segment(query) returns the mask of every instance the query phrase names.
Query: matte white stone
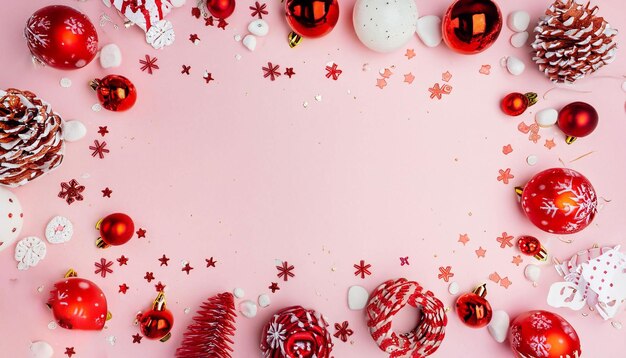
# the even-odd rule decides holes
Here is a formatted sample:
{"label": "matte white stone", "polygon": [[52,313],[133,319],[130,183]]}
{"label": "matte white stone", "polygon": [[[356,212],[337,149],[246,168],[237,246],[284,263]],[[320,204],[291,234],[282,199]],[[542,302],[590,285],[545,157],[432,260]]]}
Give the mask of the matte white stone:
{"label": "matte white stone", "polygon": [[459,286],[457,282],[455,281],[451,283],[450,284],[448,287],[448,291],[451,295],[455,295],[458,294],[459,290]]}
{"label": "matte white stone", "polygon": [[532,264],[530,264],[525,267],[524,274],[526,278],[530,281],[534,283],[538,282],[541,274],[541,271],[539,266]]}
{"label": "matte white stone", "polygon": [[102,67],[107,68],[120,67],[122,60],[122,56],[120,48],[115,44],[107,44],[101,48],[99,60]]}
{"label": "matte white stone", "polygon": [[521,32],[526,31],[529,25],[530,21],[530,15],[528,12],[521,10],[510,13],[507,19],[507,24],[510,29],[515,32]]}
{"label": "matte white stone", "polygon": [[366,289],[361,286],[354,285],[350,287],[348,291],[348,305],[351,310],[360,310],[364,308],[367,304],[369,298],[369,294]]}
{"label": "matte white stone", "polygon": [[541,127],[550,127],[556,124],[558,117],[558,111],[553,108],[548,108],[540,110],[536,113],[535,118],[536,123]]}
{"label": "matte white stone", "polygon": [[532,166],[538,163],[538,157],[535,155],[529,155],[526,160],[528,165]]}
{"label": "matte white stone", "polygon": [[267,22],[265,20],[261,19],[257,19],[249,23],[248,27],[248,31],[252,34],[256,36],[262,37],[267,35],[269,32],[269,26]]}
{"label": "matte white stone", "polygon": [[87,132],[86,126],[80,121],[76,120],[68,121],[63,123],[63,139],[69,142],[74,142],[84,138]]}
{"label": "matte white stone", "polygon": [[258,304],[259,306],[264,308],[269,306],[271,302],[269,295],[265,294],[261,294],[258,298]]}
{"label": "matte white stone", "polygon": [[252,318],[256,316],[257,314],[258,309],[257,304],[250,300],[246,300],[242,302],[241,302],[239,306],[239,310],[242,314],[244,316],[248,318]]}
{"label": "matte white stone", "polygon": [[245,296],[245,292],[244,289],[240,288],[235,288],[233,291],[233,295],[237,298],[241,298]]}
{"label": "matte white stone", "polygon": [[418,19],[417,24],[417,28],[416,32],[421,41],[428,47],[436,47],[441,43],[442,39],[441,19],[437,16],[433,15],[427,15],[429,16],[424,16]]}
{"label": "matte white stone", "polygon": [[524,72],[525,68],[525,65],[521,60],[514,56],[509,56],[506,61],[506,66],[509,73],[516,76],[520,75]]}
{"label": "matte white stone", "polygon": [[60,81],[60,86],[64,88],[68,88],[71,87],[72,83],[71,79],[70,79],[66,77],[62,77]]}
{"label": "matte white stone", "polygon": [[36,341],[31,343],[30,348],[30,358],[49,358],[53,357],[54,353],[52,346],[48,343],[44,341]]}
{"label": "matte white stone", "polygon": [[525,31],[524,32],[520,32],[516,33],[511,36],[510,41],[511,45],[516,48],[520,48],[526,45],[527,42],[529,37],[529,33]]}
{"label": "matte white stone", "polygon": [[248,50],[253,51],[255,50],[257,42],[256,37],[253,35],[246,35],[243,39],[242,43]]}
{"label": "matte white stone", "polygon": [[487,327],[490,334],[494,339],[497,343],[503,343],[506,339],[510,322],[510,318],[506,311],[501,310],[497,310],[493,312],[492,318],[490,322]]}

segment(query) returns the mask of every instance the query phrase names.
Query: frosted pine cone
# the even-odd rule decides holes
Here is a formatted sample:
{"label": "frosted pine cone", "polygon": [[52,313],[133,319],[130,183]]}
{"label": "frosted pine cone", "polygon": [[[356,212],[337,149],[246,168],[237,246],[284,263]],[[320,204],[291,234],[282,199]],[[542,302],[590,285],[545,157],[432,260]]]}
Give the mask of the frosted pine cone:
{"label": "frosted pine cone", "polygon": [[589,2],[584,6],[573,0],[556,0],[550,7],[535,29],[536,38],[532,46],[536,51],[533,60],[539,65],[539,69],[553,82],[566,82],[571,83],[613,61],[616,50],[616,45],[613,41],[613,37],[617,34],[617,30],[612,28],[602,17],[597,17],[598,7],[590,8]]}
{"label": "frosted pine cone", "polygon": [[0,185],[15,187],[22,185],[58,167],[62,162],[64,150],[64,143],[62,129],[62,120],[60,116],[52,111],[49,105],[38,98],[32,92],[9,89],[5,91],[0,90]]}

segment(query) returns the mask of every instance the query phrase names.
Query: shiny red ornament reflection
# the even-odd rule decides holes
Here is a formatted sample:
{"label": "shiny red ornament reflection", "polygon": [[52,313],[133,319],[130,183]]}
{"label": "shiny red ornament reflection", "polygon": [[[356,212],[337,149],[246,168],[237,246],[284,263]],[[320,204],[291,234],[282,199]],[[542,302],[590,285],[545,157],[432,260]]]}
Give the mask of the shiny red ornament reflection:
{"label": "shiny red ornament reflection", "polygon": [[101,248],[105,248],[111,245],[115,246],[122,245],[129,241],[134,236],[134,222],[128,215],[121,213],[116,213],[108,215],[97,223],[96,227],[100,232],[100,238],[96,241],[96,245]]}
{"label": "shiny red ornament reflection", "polygon": [[558,358],[567,357],[581,357],[581,349],[579,337],[574,329],[565,319],[558,315],[547,311],[539,310],[524,313],[516,317],[511,323],[509,333],[509,340],[512,350],[518,358],[527,357]]}
{"label": "shiny red ornament reflection", "polygon": [[50,291],[50,295],[47,304],[51,309],[58,325],[67,329],[92,330],[102,330],[108,317],[107,304],[107,300],[102,290],[94,283],[88,280],[76,277],[74,272],[70,270],[64,279],[54,284],[54,288]]}
{"label": "shiny red ornament reflection", "polygon": [[539,260],[543,261],[547,260],[547,252],[538,239],[532,236],[522,236],[518,238],[517,245],[519,249],[523,254],[528,256],[532,256]]}
{"label": "shiny red ornament reflection", "polygon": [[28,46],[33,56],[42,63],[55,68],[68,70],[84,67],[94,59],[98,50],[98,36],[94,26],[86,15],[68,6],[54,5],[42,8],[34,13],[28,20],[24,32]]}
{"label": "shiny red ornament reflection", "polygon": [[501,108],[504,113],[510,116],[518,116],[522,114],[529,107],[533,105],[537,102],[537,94],[532,92],[528,92],[524,94],[516,92],[514,92],[505,96],[501,101]]}
{"label": "shiny red ornament reflection", "polygon": [[288,23],[294,32],[299,35],[306,37],[314,38],[323,36],[330,32],[335,26],[339,17],[339,8],[337,0],[287,0],[285,3],[286,15]]}
{"label": "shiny red ornament reflection", "polygon": [[496,40],[501,32],[502,24],[502,16],[499,8],[492,0],[456,0],[447,10],[442,21],[442,31],[443,39],[449,48],[457,52],[464,54],[475,54],[483,51],[490,47]]}
{"label": "shiny red ornament reflection", "polygon": [[598,124],[599,117],[597,112],[594,107],[584,102],[574,102],[565,106],[559,111],[557,125],[567,136],[566,141],[569,145],[578,137],[584,137],[590,134],[594,131]]}
{"label": "shiny red ornament reflection", "polygon": [[556,234],[571,234],[581,231],[591,223],[597,211],[597,195],[589,180],[579,173],[573,170],[565,168],[552,168],[536,174],[526,185],[523,189],[517,189],[521,194],[521,204],[524,212],[531,222],[544,231]]}
{"label": "shiny red ornament reflection", "polygon": [[159,292],[159,293],[154,301],[151,309],[144,313],[138,313],[137,318],[141,331],[144,336],[150,339],[157,339],[163,342],[167,341],[171,336],[171,330],[173,326],[174,320],[172,312],[166,308],[165,296],[163,292]]}
{"label": "shiny red ornament reflection", "polygon": [[467,293],[459,296],[456,302],[456,312],[461,321],[466,325],[473,328],[480,328],[488,325],[492,318],[493,312],[489,302],[485,299],[486,293],[486,285],[483,284],[477,288],[471,293]]}
{"label": "shiny red ornament reflection", "polygon": [[207,8],[211,14],[213,16],[220,19],[225,19],[232,15],[235,9],[236,4],[234,0],[207,0],[206,3]]}
{"label": "shiny red ornament reflection", "polygon": [[131,108],[135,104],[137,97],[136,89],[133,83],[125,77],[118,75],[108,75],[101,79],[96,79],[90,82],[91,87],[96,91],[98,99],[105,109],[113,111],[124,111]]}

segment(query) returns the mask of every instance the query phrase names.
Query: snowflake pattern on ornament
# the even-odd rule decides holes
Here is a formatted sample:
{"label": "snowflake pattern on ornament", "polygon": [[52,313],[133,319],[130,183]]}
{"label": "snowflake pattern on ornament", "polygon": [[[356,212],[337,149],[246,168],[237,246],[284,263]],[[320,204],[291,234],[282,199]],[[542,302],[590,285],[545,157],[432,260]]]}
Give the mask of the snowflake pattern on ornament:
{"label": "snowflake pattern on ornament", "polygon": [[98,43],[96,38],[93,36],[89,36],[87,39],[87,47],[88,51],[92,54],[94,54],[96,53],[98,49],[97,47]]}
{"label": "snowflake pattern on ornament", "polygon": [[267,341],[271,348],[276,349],[280,347],[282,352],[284,350],[283,343],[286,337],[286,332],[283,327],[283,325],[275,322],[270,325],[268,330],[267,337]]}
{"label": "snowflake pattern on ornament", "polygon": [[83,24],[78,21],[78,20],[72,17],[71,17],[63,22],[66,26],[66,29],[71,31],[73,35],[81,35],[84,33]]}
{"label": "snowflake pattern on ornament", "polygon": [[515,349],[519,348],[521,341],[521,336],[520,327],[516,325],[512,329],[512,345]]}
{"label": "snowflake pattern on ornament", "polygon": [[536,313],[532,315],[531,322],[532,327],[538,330],[544,330],[548,329],[552,327],[552,322],[544,315],[540,313]]}
{"label": "snowflake pattern on ornament", "polygon": [[534,336],[530,338],[529,346],[535,353],[536,357],[548,357],[551,346],[547,341],[546,336]]}
{"label": "snowflake pattern on ornament", "polygon": [[[574,215],[574,221],[570,222],[566,225],[566,230],[571,231],[578,229],[581,223],[588,224],[592,216],[597,210],[596,194],[585,185],[581,185],[577,190],[573,188],[573,179],[567,183],[557,182],[556,189],[560,197],[565,193],[568,199],[563,204],[566,217]],[[546,214],[554,218],[559,209],[553,200],[544,199],[541,208]],[[572,173],[571,176],[577,176]]]}
{"label": "snowflake pattern on ornament", "polygon": [[579,339],[578,338],[577,334],[571,325],[570,325],[565,322],[562,323],[562,328],[565,333],[571,338],[575,341]]}
{"label": "snowflake pattern on ornament", "polygon": [[50,20],[45,16],[32,16],[28,21],[26,26],[25,35],[27,38],[29,43],[37,47],[47,48],[50,42],[48,35],[49,34],[42,32],[50,29]]}

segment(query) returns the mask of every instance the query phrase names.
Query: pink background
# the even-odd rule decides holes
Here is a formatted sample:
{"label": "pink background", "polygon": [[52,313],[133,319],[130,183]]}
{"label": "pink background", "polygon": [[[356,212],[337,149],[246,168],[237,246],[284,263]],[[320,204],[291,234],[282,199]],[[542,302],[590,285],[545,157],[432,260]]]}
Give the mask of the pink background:
{"label": "pink background", "polygon": [[[601,76],[622,76],[626,63],[622,48],[615,62],[573,88],[590,93],[555,90],[519,118],[505,117],[498,108],[499,99],[511,91],[543,93],[554,86],[531,63],[528,48],[516,49],[507,42],[512,32],[505,26],[496,45],[476,56],[457,55],[444,46],[428,49],[415,37],[405,48],[414,48],[417,56],[408,61],[403,49],[391,54],[376,54],[363,47],[354,34],[351,21],[353,0],[341,0],[341,17],[336,29],[322,40],[306,40],[294,50],[286,45],[287,26],[278,0],[268,4],[270,32],[251,53],[232,37],[245,33],[253,0],[240,1],[224,32],[190,16],[191,3],[169,15],[178,36],[174,46],[158,52],[145,44],[142,30],[97,26],[99,16],[105,11],[120,25],[121,19],[97,0],[87,2],[57,1],[86,12],[98,28],[101,45],[114,42],[123,49],[123,67],[104,71],[96,61],[80,71],[65,72],[32,66],[22,31],[28,15],[51,1],[18,1],[0,15],[2,86],[33,90],[67,119],[81,119],[90,129],[85,140],[68,145],[64,165],[58,170],[15,191],[24,206],[26,224],[21,236],[44,236],[45,223],[56,214],[70,218],[75,226],[75,238],[63,245],[48,245],[48,256],[34,269],[18,272],[11,248],[0,253],[0,342],[3,357],[26,357],[30,341],[45,340],[53,345],[58,356],[73,345],[79,357],[171,357],[199,304],[209,296],[241,286],[252,301],[274,281],[282,287],[255,319],[238,318],[234,357],[257,357],[260,330],[274,311],[295,303],[324,312],[331,324],[348,320],[355,333],[348,344],[335,340],[335,357],[384,357],[368,334],[363,312],[347,309],[347,287],[358,284],[370,290],[388,278],[406,277],[422,283],[451,308],[455,299],[437,277],[438,267],[451,265],[462,292],[488,281],[490,304],[513,315],[532,309],[549,309],[567,318],[579,332],[585,357],[616,357],[626,354],[625,335],[595,314],[548,308],[545,299],[549,286],[559,278],[551,266],[544,266],[538,288],[524,279],[523,268],[535,260],[525,257],[519,268],[511,263],[516,248],[501,249],[495,238],[505,231],[513,235],[536,234],[556,257],[563,259],[593,244],[610,245],[624,243],[626,200],[624,163],[626,152],[623,80]],[[558,159],[586,175],[606,202],[592,225],[567,244],[533,227],[518,208],[513,189],[544,168],[562,166]],[[44,304],[51,286],[70,266],[105,290],[113,318],[102,333],[47,329],[52,316]],[[530,124],[537,109],[562,106],[577,99],[592,103],[601,117],[596,132],[568,147],[557,128],[542,129],[539,144],[534,144],[516,129],[520,120]],[[510,357],[508,345],[495,343],[486,330],[464,328],[451,310],[446,337],[436,357]],[[132,343],[134,315],[153,301],[157,281],[167,285],[168,304],[176,318],[172,339],[166,343],[143,340],[140,345]],[[97,97],[87,88],[87,80],[110,73],[126,75],[137,85],[139,96],[136,106],[126,113],[92,112]],[[116,211],[129,213],[148,236],[102,252],[94,246],[96,220]],[[74,178],[87,187],[84,201],[69,205],[57,197],[60,183]],[[623,2],[618,0],[595,1],[613,26],[626,31]],[[499,2],[503,15],[522,8],[538,19],[550,2]],[[523,76],[513,77],[498,65],[501,57],[515,54],[528,65]],[[430,99],[428,89],[450,70],[452,93],[441,100]],[[294,78],[281,77],[272,82],[262,76],[267,61],[295,69]],[[276,278],[275,259],[294,264],[296,277],[285,282]],[[419,15],[444,13],[446,1],[419,1]],[[114,261],[114,272],[103,279],[94,273],[94,263],[102,257]],[[146,55],[157,56],[160,68],[152,75],[140,71],[138,61]],[[90,156],[94,139],[106,141],[111,152],[102,160]],[[363,280],[354,276],[353,264],[362,259],[371,264],[372,275]],[[325,78],[325,63],[335,61],[343,72],[337,82]],[[394,71],[384,91],[375,86],[379,68]],[[494,270],[513,281],[508,290],[486,279]],[[510,168],[515,177],[508,186],[496,180],[498,169]],[[157,258],[164,254],[171,258],[169,267],[160,267]],[[119,267],[115,259],[123,254],[131,259],[127,266]],[[194,267],[189,276],[180,270],[185,259]],[[532,167],[526,164],[527,155],[538,155],[539,163]],[[207,69],[216,79],[208,85],[201,79]],[[472,239],[465,247],[456,240],[465,232]],[[204,259],[213,256],[218,267],[206,269]],[[478,73],[482,64],[492,65],[488,77]],[[416,77],[412,85],[401,82],[408,71]],[[202,41],[195,47],[187,38],[196,32]],[[74,81],[70,88],[59,87],[62,76]],[[111,132],[102,139],[96,131],[105,124]],[[180,74],[182,64],[192,65],[190,76]],[[550,151],[542,143],[552,137],[557,145]],[[101,197],[105,186],[114,190],[111,199]],[[488,252],[479,260],[474,252],[480,245]],[[399,256],[409,256],[410,266],[400,266]],[[122,282],[131,287],[125,295],[117,292]],[[143,278],[148,270],[157,278],[149,284]],[[511,144],[514,151],[503,156],[502,146]],[[574,162],[569,161],[592,150],[593,154]],[[106,342],[109,335],[118,338],[115,346]],[[626,319],[623,310],[615,320]]]}

